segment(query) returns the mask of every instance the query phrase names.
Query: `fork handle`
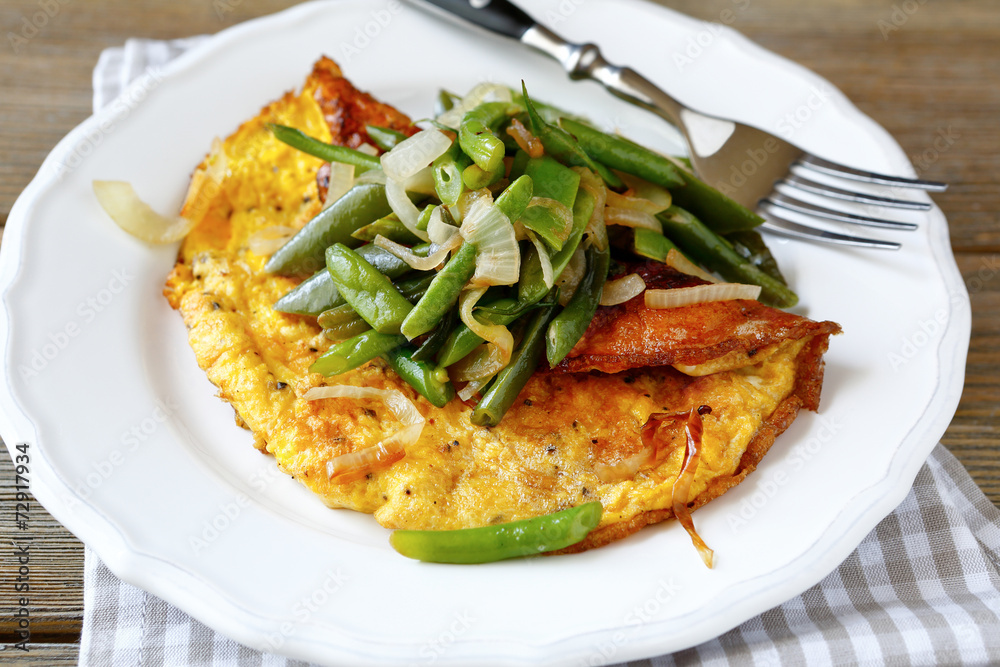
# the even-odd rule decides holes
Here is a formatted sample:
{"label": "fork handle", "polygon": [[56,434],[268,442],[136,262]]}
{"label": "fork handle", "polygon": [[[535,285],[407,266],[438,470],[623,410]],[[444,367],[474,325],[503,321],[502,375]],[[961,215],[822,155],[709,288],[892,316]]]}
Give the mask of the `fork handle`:
{"label": "fork handle", "polygon": [[507,0],[422,0],[419,4],[429,4],[490,31],[515,39],[552,57],[561,63],[572,79],[588,78],[599,82],[614,94],[630,102],[639,104],[663,116],[679,127],[684,128],[681,115],[685,107],[644,77],[630,68],[615,65],[606,60],[597,46],[591,43],[580,44],[569,42],[533,19],[521,9]]}

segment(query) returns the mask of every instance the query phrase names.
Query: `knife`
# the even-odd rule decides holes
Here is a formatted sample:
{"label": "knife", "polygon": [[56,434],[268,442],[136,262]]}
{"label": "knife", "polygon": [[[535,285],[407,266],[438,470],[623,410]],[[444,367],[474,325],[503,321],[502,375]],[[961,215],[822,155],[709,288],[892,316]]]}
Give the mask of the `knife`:
{"label": "knife", "polygon": [[410,0],[413,4],[469,22],[494,33],[514,39],[559,61],[570,77],[576,80],[591,79],[600,83],[611,92],[631,103],[641,105],[680,127],[680,114],[691,112],[647,79],[630,68],[615,65],[606,60],[597,46],[591,43],[579,44],[568,41],[536,21],[522,9],[507,0]]}

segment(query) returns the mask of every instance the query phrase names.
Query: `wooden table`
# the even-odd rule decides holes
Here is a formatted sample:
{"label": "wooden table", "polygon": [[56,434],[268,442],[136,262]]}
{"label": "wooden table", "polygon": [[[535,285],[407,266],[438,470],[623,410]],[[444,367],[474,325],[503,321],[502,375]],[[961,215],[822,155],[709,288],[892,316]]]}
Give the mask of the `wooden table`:
{"label": "wooden table", "polygon": [[[1000,254],[1000,123],[1000,15],[993,0],[961,0],[926,4],[921,0],[675,0],[663,3],[704,20],[725,21],[764,46],[805,65],[830,80],[898,139],[924,177],[951,183],[950,191],[935,198],[950,221],[952,245],[972,299],[973,325],[964,396],[944,440],[995,504],[1000,502],[1000,417],[996,414],[1000,395]],[[0,223],[4,223],[17,196],[28,183],[51,148],[91,111],[91,72],[100,51],[132,36],[165,39],[218,31],[245,20],[296,4],[288,0],[87,0],[4,0],[0,7],[3,42],[0,49]],[[32,634],[29,653],[0,652],[0,660],[51,665],[76,663],[82,615],[83,545],[35,504],[30,517],[34,542],[31,564]],[[10,540],[14,535],[14,474],[8,458],[0,455],[0,642],[12,642],[15,565]],[[11,40],[34,17],[41,27],[25,41]],[[957,139],[943,151],[934,147],[940,132]],[[39,16],[47,5],[54,15]]]}

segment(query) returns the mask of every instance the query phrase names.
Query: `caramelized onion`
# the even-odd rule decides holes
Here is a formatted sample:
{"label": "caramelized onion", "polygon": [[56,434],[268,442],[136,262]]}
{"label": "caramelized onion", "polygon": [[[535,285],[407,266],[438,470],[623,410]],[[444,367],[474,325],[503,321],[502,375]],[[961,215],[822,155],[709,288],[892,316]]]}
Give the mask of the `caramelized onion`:
{"label": "caramelized onion", "polygon": [[636,196],[628,196],[619,194],[609,190],[607,193],[607,199],[606,203],[608,207],[620,208],[642,212],[651,215],[655,215],[669,207],[669,204],[665,207],[648,199]]}
{"label": "caramelized onion", "polygon": [[690,411],[686,427],[687,445],[684,463],[681,472],[673,486],[672,493],[672,506],[675,516],[688,533],[706,566],[712,569],[714,556],[713,552],[706,544],[695,529],[688,505],[692,500],[690,496],[690,489],[696,473],[700,460],[703,430],[702,413],[711,414],[711,409],[707,406],[701,406]]}
{"label": "caramelized onion", "polygon": [[644,281],[637,273],[631,273],[621,278],[611,281],[606,282],[604,286],[600,302],[600,306],[611,306],[620,304],[626,302],[642,293],[647,288]]}
{"label": "caramelized onion", "polygon": [[102,181],[94,180],[93,189],[100,205],[119,227],[138,239],[151,243],[161,244],[172,243],[184,238],[196,224],[195,220],[179,216],[170,218],[156,212],[138,196],[130,183],[122,181]]}
{"label": "caramelized onion", "polygon": [[379,234],[374,240],[373,244],[391,253],[406,263],[415,270],[426,271],[432,270],[439,266],[447,257],[449,253],[461,245],[463,239],[458,235],[454,235],[446,242],[426,257],[422,257],[413,253],[412,249],[408,247],[395,242]]}
{"label": "caramelized onion", "polygon": [[700,278],[710,283],[719,283],[720,281],[716,278],[693,263],[676,248],[671,248],[668,253],[664,263],[682,273]]}
{"label": "caramelized onion", "polygon": [[391,178],[386,180],[386,194],[389,206],[408,230],[423,241],[429,241],[429,237],[425,231],[418,229],[417,224],[420,213],[419,210],[406,193],[406,189],[404,184]]}
{"label": "caramelized onion", "polygon": [[652,446],[644,446],[642,450],[632,456],[612,465],[600,463],[595,464],[594,469],[601,482],[612,483],[633,479],[641,468],[653,462],[654,452]]}
{"label": "caramelized onion", "polygon": [[654,214],[664,211],[672,205],[672,196],[669,190],[653,184],[641,178],[622,172],[615,172],[629,188],[626,194],[630,197],[645,200],[655,206],[657,210],[648,211]]}
{"label": "caramelized onion", "polygon": [[586,259],[584,250],[578,246],[566,267],[556,280],[556,285],[560,287],[559,296],[559,303],[564,306],[570,301],[585,273],[586,267]]}
{"label": "caramelized onion", "polygon": [[662,290],[646,290],[645,295],[645,306],[654,309],[665,309],[707,302],[740,299],[755,300],[760,296],[761,286],[755,286],[731,283],[718,283],[706,285]]}
{"label": "caramelized onion", "polygon": [[648,229],[662,234],[663,227],[654,215],[640,210],[615,206],[607,206],[605,210],[605,224],[610,225],[619,225],[634,228]]}
{"label": "caramelized onion", "polygon": [[543,156],[545,152],[541,141],[536,137],[516,118],[514,118],[507,129],[507,133],[514,139],[518,146],[528,154],[532,158],[539,158]]}
{"label": "caramelized onion", "polygon": [[544,243],[531,231],[526,231],[526,237],[534,246],[538,255],[542,271],[543,281],[547,289],[551,289],[554,284],[553,268],[549,252]]}
{"label": "caramelized onion", "polygon": [[461,321],[474,333],[485,340],[487,344],[482,346],[452,367],[453,379],[457,381],[470,381],[493,376],[509,363],[513,347],[513,335],[504,325],[484,325],[472,314],[476,304],[487,290],[483,287],[464,291],[459,298],[459,312]]}

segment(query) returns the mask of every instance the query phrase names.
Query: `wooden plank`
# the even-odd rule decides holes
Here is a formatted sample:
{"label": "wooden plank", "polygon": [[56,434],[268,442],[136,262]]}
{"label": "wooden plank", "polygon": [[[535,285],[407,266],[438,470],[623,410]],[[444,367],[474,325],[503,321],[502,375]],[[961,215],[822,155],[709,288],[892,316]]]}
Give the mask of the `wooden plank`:
{"label": "wooden plank", "polygon": [[8,646],[0,646],[0,663],[13,667],[59,667],[64,665],[68,667],[77,665],[79,660],[79,644],[70,642],[60,643],[49,643],[33,642],[28,645],[29,650],[25,652]]}

